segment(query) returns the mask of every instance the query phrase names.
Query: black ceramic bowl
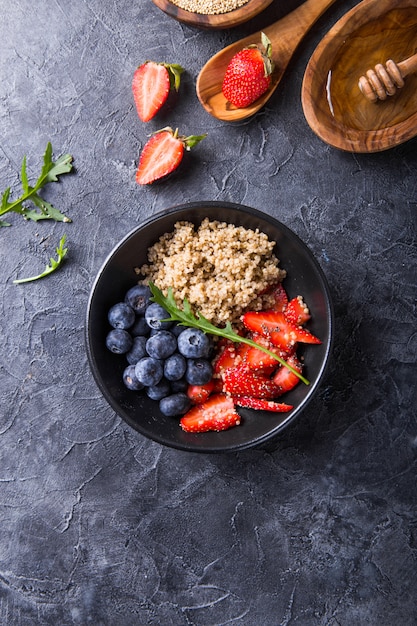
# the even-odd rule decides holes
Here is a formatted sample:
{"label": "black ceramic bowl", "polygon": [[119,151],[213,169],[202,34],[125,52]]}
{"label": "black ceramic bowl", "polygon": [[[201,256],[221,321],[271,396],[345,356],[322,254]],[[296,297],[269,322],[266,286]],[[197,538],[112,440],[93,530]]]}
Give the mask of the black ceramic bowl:
{"label": "black ceramic bowl", "polygon": [[[309,249],[289,228],[270,216],[252,208],[224,202],[195,202],[174,207],[151,217],[123,238],[111,252],[102,266],[92,287],[88,304],[86,327],[86,344],[89,361],[95,379],[105,398],[117,414],[130,426],[146,437],[173,448],[197,452],[211,452],[234,451],[261,445],[279,433],[297,418],[315,394],[324,373],[331,347],[333,331],[333,315],[328,286],[324,274]],[[305,363],[304,374],[310,382],[309,386],[301,382],[281,399],[295,407],[289,413],[275,413],[239,408],[242,419],[240,425],[223,432],[185,433],[179,425],[179,418],[167,417],[160,413],[157,402],[149,399],[145,394],[126,389],[122,380],[122,373],[126,363],[125,357],[113,354],[105,346],[105,337],[110,329],[107,320],[107,312],[112,305],[123,299],[127,289],[137,282],[136,268],[147,262],[147,251],[164,233],[171,232],[177,221],[189,221],[199,224],[206,216],[211,220],[219,220],[252,229],[258,228],[276,242],[276,254],[280,261],[280,267],[287,271],[287,277],[283,283],[289,296],[303,295],[312,315],[307,327],[323,342],[319,345],[304,345],[303,352]]]}

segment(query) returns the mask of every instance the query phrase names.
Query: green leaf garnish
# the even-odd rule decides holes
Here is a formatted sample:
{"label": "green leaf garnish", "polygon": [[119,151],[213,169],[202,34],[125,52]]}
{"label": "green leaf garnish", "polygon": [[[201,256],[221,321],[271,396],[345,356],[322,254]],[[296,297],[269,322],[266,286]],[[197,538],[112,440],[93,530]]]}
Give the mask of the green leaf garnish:
{"label": "green leaf garnish", "polygon": [[[9,201],[11,188],[9,187],[3,192],[0,207],[0,216],[10,212],[14,212],[21,215],[25,218],[36,222],[43,219],[50,219],[62,222],[71,222],[71,219],[63,214],[49,203],[42,199],[38,193],[47,183],[59,181],[57,177],[72,170],[72,156],[68,154],[61,155],[55,162],[52,159],[52,144],[48,142],[43,158],[43,164],[41,172],[34,186],[31,186],[28,181],[26,161],[26,156],[23,158],[20,175],[23,193],[19,198],[13,201]],[[29,210],[24,204],[30,201],[35,205],[35,209]],[[0,227],[9,226],[10,224],[4,221],[0,220]]]}
{"label": "green leaf garnish", "polygon": [[19,284],[34,281],[43,278],[47,276],[58,269],[61,265],[67,253],[68,248],[63,248],[66,240],[66,235],[63,235],[60,240],[59,245],[56,249],[57,259],[50,257],[50,265],[47,264],[44,271],[37,275],[28,278],[18,279],[13,281],[14,284]]}
{"label": "green leaf garnish", "polygon": [[184,71],[184,69],[181,65],[177,64],[167,64],[163,63],[164,66],[168,71],[170,83],[170,89],[175,89],[176,92],[178,92],[180,85],[181,75]]}
{"label": "green leaf garnish", "polygon": [[149,285],[152,295],[152,300],[161,306],[166,310],[170,317],[163,321],[173,321],[185,326],[199,329],[208,334],[226,338],[233,342],[246,344],[262,351],[276,359],[280,364],[286,367],[298,377],[304,384],[309,385],[309,381],[294,368],[283,359],[266,348],[250,339],[241,336],[236,333],[228,321],[225,327],[221,328],[214,325],[199,312],[194,316],[189,301],[185,298],[183,302],[183,308],[178,308],[174,297],[172,288],[168,288],[168,295],[165,297],[161,290],[153,283],[149,280]]}

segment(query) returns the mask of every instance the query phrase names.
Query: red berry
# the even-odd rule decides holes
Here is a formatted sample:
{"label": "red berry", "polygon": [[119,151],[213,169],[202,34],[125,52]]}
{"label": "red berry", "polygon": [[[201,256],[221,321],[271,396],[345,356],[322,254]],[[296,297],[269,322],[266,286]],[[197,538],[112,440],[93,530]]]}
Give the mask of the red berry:
{"label": "red berry", "polygon": [[240,415],[236,412],[233,400],[230,396],[220,393],[208,397],[207,401],[194,407],[190,410],[181,418],[180,424],[183,430],[187,432],[196,432],[219,431],[225,430],[233,426],[240,424]]}
{"label": "red berry", "polygon": [[274,66],[271,57],[271,45],[269,40],[262,32],[262,46],[254,45],[240,51],[232,57],[226,70],[222,86],[222,92],[226,99],[238,108],[245,108],[255,101],[268,90],[271,83],[271,76]]}
{"label": "red berry", "polygon": [[[284,366],[280,366],[277,371],[272,380],[279,390],[279,393],[276,395],[281,395],[289,391],[295,387],[301,380],[290,370]],[[295,353],[287,359],[287,363],[295,369],[298,373],[302,373],[302,366]]]}
{"label": "red berry", "polygon": [[139,162],[136,174],[136,182],[141,185],[150,184],[157,180],[166,176],[175,170],[182,161],[184,150],[189,150],[207,135],[183,137],[178,136],[178,128],[175,132],[170,128],[165,128],[153,134],[144,147],[140,156]]}
{"label": "red berry", "polygon": [[272,344],[289,352],[297,342],[313,344],[319,344],[322,342],[306,329],[299,325],[288,320],[282,312],[271,310],[266,311],[252,311],[245,313],[242,317],[243,324],[249,330],[260,334],[270,339]]}
{"label": "red berry", "polygon": [[136,69],[133,76],[132,85],[132,91],[138,115],[141,120],[146,122],[152,119],[167,100],[171,87],[178,91],[180,81],[180,76],[183,71],[181,66],[173,64],[158,63],[151,61],[147,61]]}
{"label": "red berry", "polygon": [[233,400],[236,405],[241,407],[267,411],[274,412],[287,412],[293,409],[293,406],[288,404],[275,402],[271,400],[267,400],[260,398],[256,398],[249,396],[234,396]]}

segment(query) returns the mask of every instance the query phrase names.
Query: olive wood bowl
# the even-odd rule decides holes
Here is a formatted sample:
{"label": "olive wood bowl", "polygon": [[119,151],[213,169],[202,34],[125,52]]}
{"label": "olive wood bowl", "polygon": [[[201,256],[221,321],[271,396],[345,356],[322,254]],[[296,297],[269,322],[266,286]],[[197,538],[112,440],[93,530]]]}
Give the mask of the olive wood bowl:
{"label": "olive wood bowl", "polygon": [[312,130],[325,142],[339,149],[351,152],[368,153],[383,151],[417,136],[417,75],[410,75],[402,89],[385,101],[371,102],[364,97],[358,85],[359,79],[369,68],[390,59],[399,62],[415,53],[417,46],[417,0],[364,0],[342,17],[332,28],[316,48],[306,68],[302,88],[302,105],[306,119]]}
{"label": "olive wood bowl", "polygon": [[257,15],[271,4],[272,0],[250,0],[243,6],[226,13],[211,15],[192,12],[183,9],[177,6],[168,0],[152,0],[156,6],[169,16],[185,24],[203,29],[225,29],[237,26],[248,21]]}

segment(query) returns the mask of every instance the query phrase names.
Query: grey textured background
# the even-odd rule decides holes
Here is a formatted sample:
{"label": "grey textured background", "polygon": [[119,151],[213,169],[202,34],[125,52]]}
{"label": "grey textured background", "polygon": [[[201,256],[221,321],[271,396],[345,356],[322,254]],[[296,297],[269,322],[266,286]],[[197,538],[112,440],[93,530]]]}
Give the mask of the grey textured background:
{"label": "grey textured background", "polygon": [[[108,2],[96,0],[0,1],[0,190],[11,184],[14,198],[20,193],[19,170],[24,153],[32,181],[38,174],[47,140],[52,142],[55,156],[69,151],[74,157],[75,172],[49,187],[43,195],[73,219],[72,224],[26,222],[17,216],[0,233],[2,299],[0,306],[0,624],[14,625],[265,626],[411,626],[417,622],[415,583],[417,574],[416,463],[416,262],[417,140],[377,155],[345,154],[324,144],[310,130],[301,111],[300,92],[304,69],[316,45],[330,28],[356,1],[337,1],[304,39],[273,99],[255,118],[234,126],[213,119],[198,105],[194,82],[203,63],[220,48],[286,14],[297,2],[276,2],[248,25],[225,31],[200,31],[169,19],[148,0]],[[336,316],[336,338],[331,365],[319,395],[299,421],[268,448],[227,455],[187,454],[152,443],[127,427],[110,409],[96,388],[86,360],[83,331],[88,292],[97,271],[112,247],[143,218],[175,204],[199,199],[241,202],[275,215],[305,240],[323,267],[332,290]],[[133,181],[138,154],[149,133],[170,123],[186,134],[209,133],[177,175],[156,187],[140,188]],[[147,58],[181,63],[185,68],[181,92],[156,119],[145,126],[136,116],[130,88],[133,69]],[[12,279],[41,271],[63,233],[68,234],[69,258],[62,270],[43,281],[16,287]]]}

